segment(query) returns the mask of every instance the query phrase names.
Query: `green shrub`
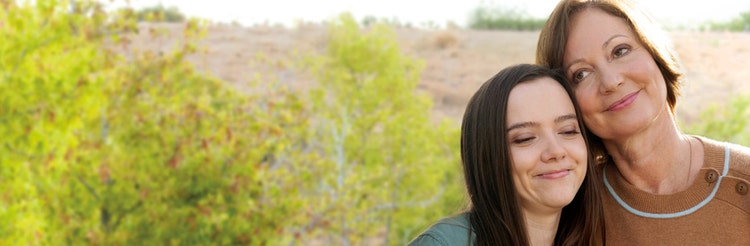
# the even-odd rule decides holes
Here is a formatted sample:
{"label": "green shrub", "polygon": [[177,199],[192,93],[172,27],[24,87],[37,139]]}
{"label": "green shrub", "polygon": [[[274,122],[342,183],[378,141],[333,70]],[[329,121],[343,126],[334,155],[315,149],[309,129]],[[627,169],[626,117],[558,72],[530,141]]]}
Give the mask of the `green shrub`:
{"label": "green shrub", "polygon": [[711,30],[719,30],[741,32],[745,32],[750,31],[750,10],[740,13],[738,17],[732,18],[731,20],[724,22],[708,22],[707,26]]}
{"label": "green shrub", "polygon": [[313,214],[307,223],[297,228],[300,235],[294,242],[301,243],[316,238],[327,238],[328,244],[359,245],[368,240],[384,239],[389,244],[404,245],[426,226],[443,216],[456,212],[462,202],[462,185],[458,151],[458,130],[449,123],[435,124],[430,121],[431,101],[427,96],[415,93],[422,66],[421,62],[401,54],[393,31],[383,24],[376,24],[367,32],[363,32],[350,15],[343,15],[329,27],[330,36],[326,54],[312,57],[305,65],[314,75],[320,86],[311,90],[309,103],[315,116],[311,131],[314,136],[309,143],[321,152],[322,161],[311,167],[316,178],[309,186],[300,187],[300,193],[311,205],[306,213]]}
{"label": "green shrub", "polygon": [[[76,11],[69,13],[67,1],[43,0],[33,4],[8,1],[0,11],[0,55],[0,157],[0,245],[51,245],[64,244],[125,245],[140,244],[151,245],[184,244],[258,245],[273,244],[291,222],[283,218],[300,210],[302,206],[297,200],[295,173],[273,166],[282,163],[315,162],[315,154],[289,152],[287,147],[298,141],[298,134],[306,130],[308,121],[299,97],[281,88],[269,88],[266,95],[242,95],[223,82],[196,72],[183,57],[196,50],[195,43],[205,28],[204,24],[193,21],[185,23],[183,42],[176,44],[174,50],[161,55],[145,52],[131,52],[127,58],[112,51],[112,46],[125,47],[129,44],[122,35],[133,34],[136,19],[125,10],[108,17],[97,2],[76,1]],[[284,155],[283,161],[273,157]]]}
{"label": "green shrub", "polygon": [[469,27],[473,29],[511,30],[540,30],[546,22],[546,19],[536,18],[531,17],[527,14],[521,11],[489,5],[484,5],[476,8],[472,11],[470,19]]}
{"label": "green shrub", "polygon": [[738,95],[731,98],[725,107],[714,104],[700,114],[701,122],[686,127],[686,132],[693,134],[700,135],[722,141],[725,141],[747,146],[750,146],[750,95]]}
{"label": "green shrub", "polygon": [[[307,65],[322,87],[312,89],[309,95],[290,91],[283,82],[256,77],[256,93],[242,94],[224,82],[196,71],[183,57],[196,51],[196,42],[205,31],[204,23],[188,21],[174,50],[161,54],[129,51],[127,38],[136,31],[137,16],[127,9],[108,15],[96,1],[75,1],[75,11],[69,11],[68,1],[42,0],[34,3],[7,1],[0,11],[0,137],[0,245],[137,245],[270,245],[319,241],[338,244],[383,240],[390,244],[404,244],[429,223],[456,210],[462,202],[457,130],[449,124],[433,124],[429,119],[430,99],[414,93],[422,64],[400,54],[392,30],[377,24],[370,33],[362,33],[349,16],[332,25],[328,53],[309,59]],[[125,48],[126,56],[113,51],[113,47]]]}
{"label": "green shrub", "polygon": [[185,15],[175,6],[171,6],[167,8],[160,4],[157,5],[143,8],[136,11],[138,21],[157,22],[184,22],[186,19]]}

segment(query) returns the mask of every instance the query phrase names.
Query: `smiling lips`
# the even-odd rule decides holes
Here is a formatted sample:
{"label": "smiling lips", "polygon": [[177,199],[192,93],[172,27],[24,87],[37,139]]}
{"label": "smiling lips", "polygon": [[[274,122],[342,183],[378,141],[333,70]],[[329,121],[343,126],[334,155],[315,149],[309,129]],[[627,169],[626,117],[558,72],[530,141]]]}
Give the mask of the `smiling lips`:
{"label": "smiling lips", "polygon": [[628,106],[634,102],[638,95],[640,91],[637,91],[627,95],[621,99],[610,105],[605,111],[617,111],[622,109]]}
{"label": "smiling lips", "polygon": [[562,169],[564,170],[559,170],[541,174],[536,176],[538,177],[546,179],[554,179],[563,177],[567,176],[570,172],[572,170],[568,169]]}

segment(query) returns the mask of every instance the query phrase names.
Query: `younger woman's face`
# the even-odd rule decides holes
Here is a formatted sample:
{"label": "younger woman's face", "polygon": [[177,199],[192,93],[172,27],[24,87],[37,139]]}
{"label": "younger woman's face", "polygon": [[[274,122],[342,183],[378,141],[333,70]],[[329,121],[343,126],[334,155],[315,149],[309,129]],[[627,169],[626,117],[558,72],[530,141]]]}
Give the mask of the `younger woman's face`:
{"label": "younger woman's face", "polygon": [[520,198],[521,206],[525,213],[540,213],[555,212],[571,202],[582,183],[587,169],[587,149],[579,127],[574,106],[563,87],[556,81],[548,77],[537,79],[520,83],[513,88],[510,94],[507,109],[507,133],[512,165],[513,180]]}

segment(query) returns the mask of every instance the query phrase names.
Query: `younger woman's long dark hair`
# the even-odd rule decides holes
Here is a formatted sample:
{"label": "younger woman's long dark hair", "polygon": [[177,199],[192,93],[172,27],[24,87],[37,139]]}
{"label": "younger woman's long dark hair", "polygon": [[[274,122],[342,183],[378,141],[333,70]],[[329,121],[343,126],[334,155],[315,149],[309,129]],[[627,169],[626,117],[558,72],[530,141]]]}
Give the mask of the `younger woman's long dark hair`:
{"label": "younger woman's long dark hair", "polygon": [[[510,92],[519,83],[549,76],[561,84],[574,104],[579,124],[583,137],[587,139],[580,110],[576,103],[572,89],[560,73],[537,65],[521,64],[503,69],[480,87],[470,100],[464,115],[461,131],[461,154],[467,190],[471,203],[467,213],[473,230],[476,234],[475,245],[529,245],[529,237],[516,190],[512,178],[512,168],[506,130],[507,103]],[[581,187],[571,203],[563,208],[559,226],[554,241],[554,245],[603,245],[605,232],[602,207],[597,176],[591,154],[589,154],[586,175]]]}

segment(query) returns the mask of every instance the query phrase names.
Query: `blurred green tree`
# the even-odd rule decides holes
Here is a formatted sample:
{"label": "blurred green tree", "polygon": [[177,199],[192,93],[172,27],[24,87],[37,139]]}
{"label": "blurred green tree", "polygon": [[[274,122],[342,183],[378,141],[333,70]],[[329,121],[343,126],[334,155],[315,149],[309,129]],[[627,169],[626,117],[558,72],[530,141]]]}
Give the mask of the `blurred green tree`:
{"label": "blurred green tree", "polygon": [[328,240],[332,243],[354,244],[373,239],[385,239],[387,244],[403,244],[437,218],[455,211],[462,205],[457,129],[448,123],[435,124],[430,121],[430,99],[415,92],[421,63],[400,54],[391,30],[379,24],[368,33],[363,33],[350,16],[344,16],[331,26],[328,53],[308,59],[304,66],[315,74],[320,87],[312,89],[309,95],[289,90],[283,82],[257,76],[255,93],[242,94],[222,81],[196,71],[184,57],[198,50],[196,41],[205,34],[205,23],[194,20],[185,22],[182,36],[171,51],[159,54],[129,48],[130,37],[145,27],[151,35],[164,35],[150,27],[138,26],[136,12],[126,8],[108,14],[97,1],[39,1],[5,1],[0,8],[0,127],[0,245],[100,244],[109,245],[138,244],[152,245],[179,244],[260,245]]}
{"label": "blurred green tree", "polygon": [[469,26],[471,29],[492,30],[517,30],[521,31],[526,30],[540,30],[546,22],[546,18],[535,18],[529,15],[526,11],[499,6],[493,3],[481,2],[479,6],[473,9],[470,15]]}
{"label": "blurred green tree", "polygon": [[160,4],[155,6],[147,7],[143,8],[136,11],[136,14],[139,21],[158,22],[183,22],[187,19],[185,15],[175,6],[165,7]]}
{"label": "blurred green tree", "polygon": [[[182,41],[170,52],[158,55],[147,51],[139,52],[128,49],[128,36],[138,31],[133,9],[121,9],[110,15],[95,1],[64,1],[45,0],[32,3],[8,1],[0,9],[0,115],[0,162],[0,245],[97,244],[113,245],[130,244],[240,244],[265,245],[282,236],[289,223],[279,218],[297,212],[301,206],[294,194],[299,185],[287,170],[276,169],[268,162],[270,156],[283,154],[286,162],[294,163],[315,161],[315,156],[299,153],[289,154],[284,147],[299,140],[295,134],[306,130],[308,122],[303,105],[297,96],[281,88],[270,88],[266,91],[277,96],[240,94],[223,82],[196,72],[183,57],[197,50],[195,42],[206,30],[202,23],[195,21],[185,23]],[[115,47],[124,50],[127,56],[114,51]]]}
{"label": "blurred green tree", "polygon": [[309,59],[307,66],[314,74],[319,86],[311,91],[312,112],[316,115],[313,126],[315,134],[312,144],[322,150],[324,160],[315,169],[316,182],[299,191],[311,205],[308,213],[313,215],[308,225],[299,229],[312,228],[321,232],[308,231],[307,234],[334,238],[337,245],[359,244],[366,238],[385,237],[387,244],[405,244],[427,224],[442,216],[456,211],[462,204],[462,186],[458,150],[458,130],[449,123],[435,124],[430,120],[431,100],[426,95],[416,93],[422,63],[401,54],[393,31],[383,24],[374,24],[368,32],[363,32],[351,15],[344,14],[330,25],[327,54]]}
{"label": "blurred green tree", "polygon": [[700,122],[687,126],[686,131],[690,133],[704,136],[718,140],[734,143],[746,146],[750,146],[750,95],[735,95],[729,98],[728,104],[723,106],[716,104],[710,105],[708,109],[704,110],[700,115]]}

